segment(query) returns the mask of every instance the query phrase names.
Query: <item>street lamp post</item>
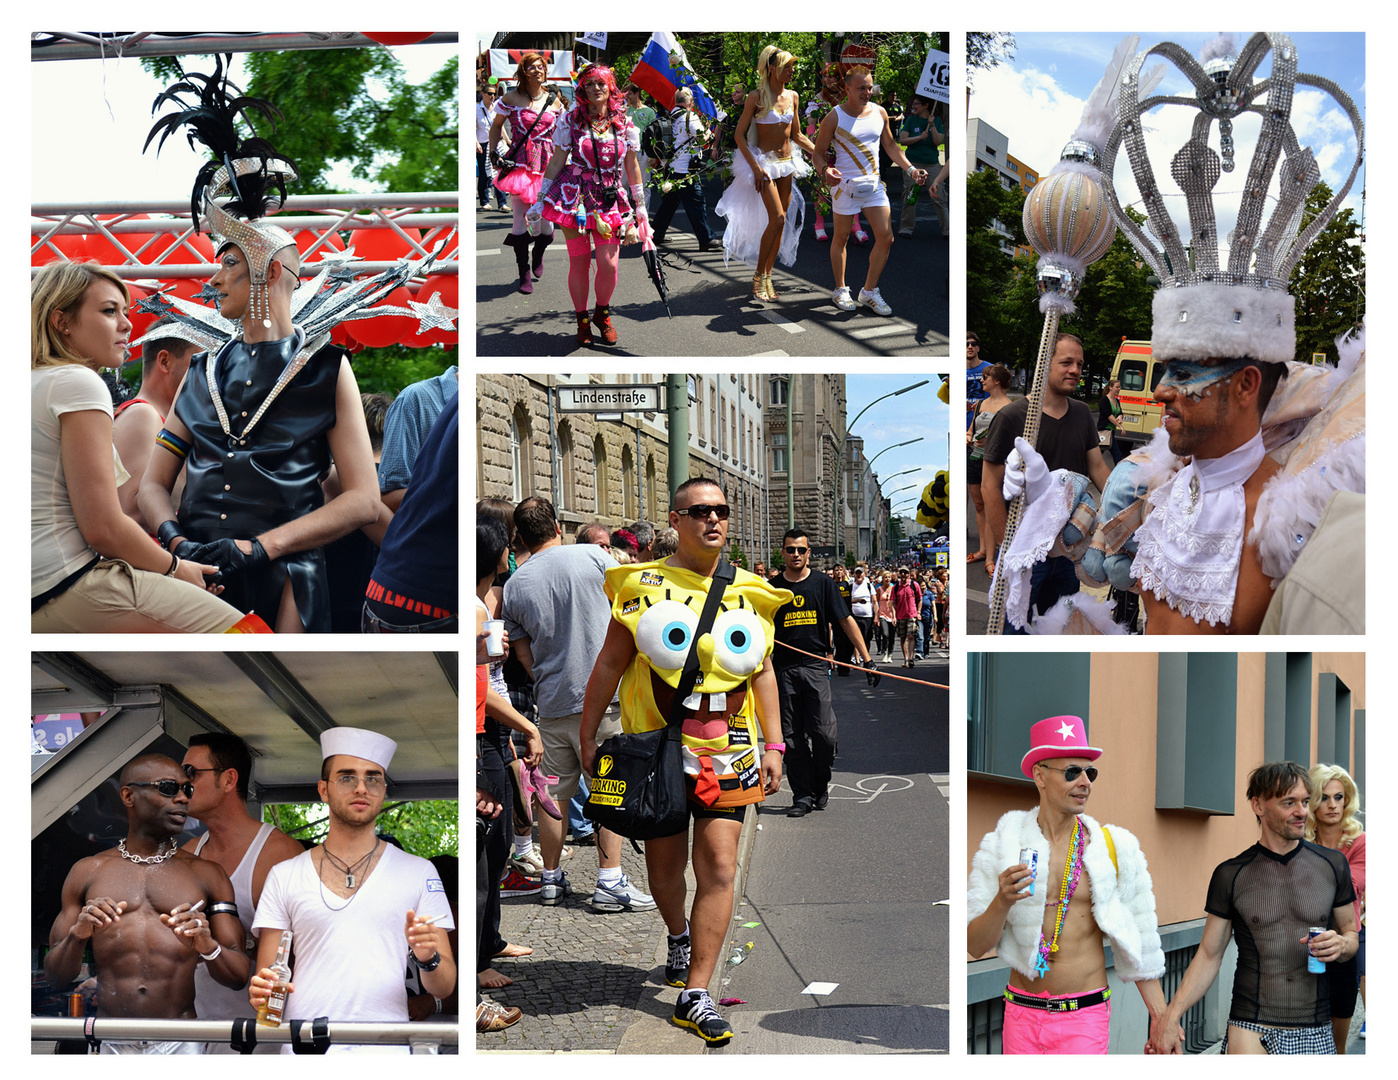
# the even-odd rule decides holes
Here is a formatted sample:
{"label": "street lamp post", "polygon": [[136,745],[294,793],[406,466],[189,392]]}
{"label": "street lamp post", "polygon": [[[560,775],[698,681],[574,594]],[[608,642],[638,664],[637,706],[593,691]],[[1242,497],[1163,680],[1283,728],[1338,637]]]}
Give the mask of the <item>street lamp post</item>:
{"label": "street lamp post", "polygon": [[834,515],[833,525],[835,537],[835,555],[837,563],[842,556],[843,527],[840,505],[842,481],[842,463],[843,451],[851,430],[865,412],[881,401],[891,397],[898,396],[928,384],[930,380],[925,379],[918,382],[881,396],[868,404],[845,427],[845,433],[838,443],[835,464],[833,490],[832,494]]}

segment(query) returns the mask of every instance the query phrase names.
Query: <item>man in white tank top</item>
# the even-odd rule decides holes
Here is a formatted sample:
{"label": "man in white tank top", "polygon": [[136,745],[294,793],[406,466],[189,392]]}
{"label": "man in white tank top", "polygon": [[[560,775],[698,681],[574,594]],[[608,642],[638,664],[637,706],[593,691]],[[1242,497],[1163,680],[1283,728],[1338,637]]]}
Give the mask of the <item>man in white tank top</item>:
{"label": "man in white tank top", "polygon": [[[245,742],[232,734],[201,734],[193,737],[181,765],[194,789],[188,812],[205,825],[209,831],[185,846],[191,853],[219,864],[232,881],[237,909],[236,914],[243,926],[245,944],[251,939],[254,914],[270,867],[302,853],[302,846],[284,833],[249,816],[246,805],[252,758]],[[255,1016],[245,989],[232,990],[216,982],[201,964],[195,974],[195,1008],[199,1019],[230,1019]],[[207,1043],[205,1053],[233,1053],[228,1043]],[[259,1045],[255,1053],[277,1053],[276,1044]]]}
{"label": "man in white tank top", "polygon": [[[889,197],[878,175],[879,145],[919,185],[927,183],[927,171],[913,166],[891,133],[886,110],[869,100],[874,88],[870,68],[858,64],[849,69],[845,78],[846,99],[826,116],[816,137],[814,162],[825,162],[833,142],[836,164],[822,166],[822,177],[831,188],[834,225],[831,247],[831,262],[836,286],[831,298],[838,308],[849,311],[863,305],[884,316],[892,313],[876,287],[893,243]],[[845,250],[854,220],[861,210],[865,213],[875,237],[865,284],[856,303],[845,283]]]}

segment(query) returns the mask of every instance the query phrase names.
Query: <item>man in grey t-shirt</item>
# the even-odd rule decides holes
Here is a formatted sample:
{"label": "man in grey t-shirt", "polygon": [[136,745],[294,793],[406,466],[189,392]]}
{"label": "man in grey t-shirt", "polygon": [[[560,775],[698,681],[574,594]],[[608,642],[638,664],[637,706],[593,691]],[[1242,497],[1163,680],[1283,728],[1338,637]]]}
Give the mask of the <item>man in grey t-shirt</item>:
{"label": "man in grey t-shirt", "polygon": [[[565,806],[577,788],[581,773],[579,727],[587,682],[605,640],[611,619],[610,604],[604,592],[605,572],[616,564],[606,549],[594,544],[563,544],[554,506],[543,497],[529,497],[517,506],[513,517],[517,534],[531,555],[504,584],[503,615],[512,650],[535,681],[536,720],[544,743],[543,773],[559,777],[549,792],[557,803]],[[631,883],[620,869],[621,837],[600,828],[596,831],[599,874],[591,905],[598,911],[647,910],[655,908],[654,900]],[[544,870],[541,903],[556,906],[572,889],[559,867],[566,824],[543,813],[537,817]],[[615,700],[604,715],[598,741],[622,732]]]}

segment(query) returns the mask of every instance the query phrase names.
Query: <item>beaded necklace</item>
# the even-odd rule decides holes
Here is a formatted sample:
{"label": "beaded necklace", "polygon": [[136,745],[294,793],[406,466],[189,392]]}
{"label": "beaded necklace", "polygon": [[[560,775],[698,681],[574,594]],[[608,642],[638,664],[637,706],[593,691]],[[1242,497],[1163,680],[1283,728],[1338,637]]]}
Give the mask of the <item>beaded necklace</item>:
{"label": "beaded necklace", "polygon": [[1069,852],[1064,869],[1052,940],[1047,942],[1041,930],[1038,956],[1035,966],[1036,977],[1048,974],[1050,956],[1059,950],[1059,938],[1068,907],[1074,894],[1082,872],[1085,831],[1079,816],[1075,821]]}

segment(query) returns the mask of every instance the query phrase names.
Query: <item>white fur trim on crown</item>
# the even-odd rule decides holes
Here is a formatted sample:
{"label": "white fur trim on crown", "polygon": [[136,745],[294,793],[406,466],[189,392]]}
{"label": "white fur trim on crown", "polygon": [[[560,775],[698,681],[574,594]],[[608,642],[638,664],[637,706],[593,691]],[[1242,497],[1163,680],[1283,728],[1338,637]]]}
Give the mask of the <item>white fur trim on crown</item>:
{"label": "white fur trim on crown", "polygon": [[337,754],[350,755],[374,762],[387,771],[397,747],[396,742],[389,737],[370,730],[346,727],[334,727],[323,732],[320,737],[323,760]]}
{"label": "white fur trim on crown", "polygon": [[1152,350],[1156,359],[1206,360],[1212,358],[1247,357],[1261,361],[1282,362],[1295,359],[1294,298],[1281,291],[1209,283],[1176,288],[1166,287],[1157,291],[1153,301]]}

